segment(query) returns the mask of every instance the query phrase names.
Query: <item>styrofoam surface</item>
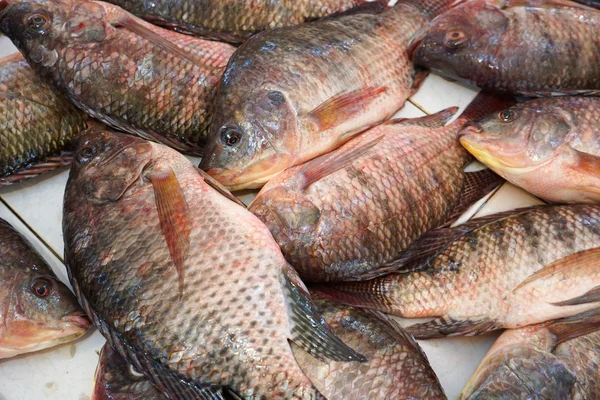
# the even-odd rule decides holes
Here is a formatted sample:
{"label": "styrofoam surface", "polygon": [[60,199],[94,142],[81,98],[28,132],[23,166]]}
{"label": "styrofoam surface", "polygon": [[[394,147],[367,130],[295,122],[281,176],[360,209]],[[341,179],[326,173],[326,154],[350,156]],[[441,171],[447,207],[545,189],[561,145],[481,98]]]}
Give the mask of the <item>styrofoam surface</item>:
{"label": "styrofoam surface", "polygon": [[[105,341],[95,329],[76,342],[40,352],[0,361],[0,400],[27,400],[31,399],[82,400],[89,399],[93,385],[93,378],[99,351]],[[62,218],[62,200],[68,173],[66,168],[39,178],[10,187],[0,188],[0,217],[6,219],[28,238],[49,263],[61,279],[66,282],[66,274],[62,259],[63,255]],[[492,334],[474,338],[461,338],[443,339],[420,342],[450,399],[455,399],[498,334]],[[417,117],[453,106],[460,106],[462,110],[477,95],[474,90],[442,79],[436,76],[429,76],[418,92],[398,115],[405,117]],[[519,189],[507,184],[493,196],[479,213],[481,215],[532,204],[538,201]],[[0,57],[16,51],[4,36],[0,41]],[[241,198],[248,203],[254,194],[246,192]]]}

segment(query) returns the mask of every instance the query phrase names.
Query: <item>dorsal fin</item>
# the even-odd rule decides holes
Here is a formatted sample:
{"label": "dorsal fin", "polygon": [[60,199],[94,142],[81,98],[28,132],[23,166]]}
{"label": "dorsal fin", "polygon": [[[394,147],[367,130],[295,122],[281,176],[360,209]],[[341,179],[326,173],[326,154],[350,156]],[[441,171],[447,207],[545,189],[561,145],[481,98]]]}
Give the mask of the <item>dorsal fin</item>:
{"label": "dorsal fin", "polygon": [[515,7],[547,8],[550,9],[564,8],[568,8],[579,9],[588,11],[597,12],[597,9],[588,6],[577,2],[566,0],[502,0],[502,9],[509,9]]}

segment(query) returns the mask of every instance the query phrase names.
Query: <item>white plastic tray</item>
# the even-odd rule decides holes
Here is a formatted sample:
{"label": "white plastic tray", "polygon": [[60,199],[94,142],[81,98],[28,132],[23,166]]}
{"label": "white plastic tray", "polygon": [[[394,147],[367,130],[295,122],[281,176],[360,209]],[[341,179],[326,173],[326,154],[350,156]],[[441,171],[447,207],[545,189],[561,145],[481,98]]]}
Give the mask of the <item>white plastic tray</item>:
{"label": "white plastic tray", "polygon": [[[76,342],[40,352],[0,361],[0,400],[54,399],[59,400],[85,400],[90,398],[99,350],[105,341],[98,332],[94,330]],[[63,281],[67,282],[65,269],[62,263],[63,252],[62,221],[62,200],[68,173],[66,168],[28,182],[0,189],[0,217],[9,221],[33,243]],[[443,339],[420,342],[450,399],[455,399],[498,334],[492,334],[480,337]],[[446,81],[436,76],[429,76],[419,91],[398,115],[405,117],[414,117],[432,113],[451,106],[460,106],[462,110],[476,95],[475,91]],[[533,204],[536,200],[519,189],[507,184],[496,193],[481,212],[487,214]],[[16,51],[6,37],[0,38],[0,57]]]}

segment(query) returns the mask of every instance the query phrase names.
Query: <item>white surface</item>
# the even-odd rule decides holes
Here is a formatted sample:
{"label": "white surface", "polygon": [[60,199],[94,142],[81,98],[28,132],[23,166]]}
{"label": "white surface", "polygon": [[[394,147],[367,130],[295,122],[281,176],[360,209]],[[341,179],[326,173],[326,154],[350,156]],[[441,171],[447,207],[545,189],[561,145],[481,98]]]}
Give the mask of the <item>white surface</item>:
{"label": "white surface", "polygon": [[[78,400],[89,399],[93,384],[93,377],[98,357],[97,352],[105,341],[95,330],[74,343],[37,353],[0,361],[0,400],[43,399]],[[67,168],[12,187],[0,189],[0,217],[5,218],[29,239],[51,265],[61,279],[66,282],[66,273],[61,261],[63,256],[62,219],[62,198],[68,174]],[[475,338],[458,338],[433,340],[421,343],[449,398],[454,400],[491,345],[497,335],[493,334]],[[431,75],[425,81],[419,91],[398,115],[404,117],[417,117],[453,106],[465,107],[476,95],[475,91]],[[479,214],[486,214],[532,204],[536,200],[516,188],[507,185],[496,193]],[[0,56],[13,52],[6,38],[0,38]],[[246,193],[242,199],[248,202],[253,195]]]}

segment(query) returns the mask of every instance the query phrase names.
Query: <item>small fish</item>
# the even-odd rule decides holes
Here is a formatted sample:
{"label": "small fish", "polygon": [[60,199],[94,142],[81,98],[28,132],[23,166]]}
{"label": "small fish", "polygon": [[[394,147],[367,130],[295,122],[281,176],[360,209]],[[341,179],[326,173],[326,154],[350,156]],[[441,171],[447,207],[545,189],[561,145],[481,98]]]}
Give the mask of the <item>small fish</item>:
{"label": "small fish", "polygon": [[115,128],[153,140],[165,143],[181,151],[201,156],[211,115],[211,106],[215,87],[234,48],[226,44],[202,40],[156,27],[137,18],[116,6],[99,1],[80,0],[1,0],[0,5],[0,31],[10,38],[39,76],[89,115]]}
{"label": "small fish", "polygon": [[392,121],[378,126],[353,139],[332,153],[314,159],[305,164],[286,170],[267,183],[249,207],[268,227],[288,260],[304,280],[313,282],[359,280],[371,278],[398,269],[406,261],[402,255],[412,242],[427,231],[449,222],[503,181],[500,177],[488,170],[464,174],[464,168],[472,159],[457,141],[457,134],[466,121],[505,107],[506,103],[482,93],[463,115],[450,125],[444,126],[457,110],[453,108],[421,118]]}
{"label": "small fish", "polygon": [[72,139],[83,132],[87,128],[85,115],[65,99],[58,95],[47,85],[40,80],[18,52],[0,59],[0,186],[12,184],[68,164],[71,160],[69,152]]}
{"label": "small fish", "polygon": [[[252,35],[264,30],[293,25],[321,18],[331,14],[342,12],[366,4],[370,0],[241,0],[215,0],[199,2],[195,0],[160,0],[156,1],[142,0],[110,0],[109,2],[117,5],[140,17],[158,25],[199,36],[239,44]],[[382,3],[386,0],[375,0]]]}
{"label": "small fish", "polygon": [[460,335],[474,335],[501,328],[516,328],[570,316],[591,309],[600,299],[600,270],[596,267],[600,261],[600,206],[584,205],[543,206],[517,210],[475,219],[460,226],[432,231],[422,237],[407,251],[412,260],[405,273],[395,273],[369,281],[352,283],[338,283],[319,289],[334,299],[353,305],[370,308],[407,318],[435,318],[431,321],[410,326],[406,330],[418,338],[429,338]]}
{"label": "small fish", "polygon": [[254,36],[236,51],[220,81],[215,100],[215,113],[204,157],[200,166],[230,189],[259,188],[277,173],[335,149],[354,136],[391,117],[417,88],[426,74],[416,72],[406,55],[410,37],[435,15],[452,6],[458,0],[403,0],[387,11],[352,14],[292,27],[276,29]]}
{"label": "small fish", "polygon": [[[413,338],[404,331],[397,323],[381,313],[358,309],[316,298],[315,302],[325,320],[345,343],[361,351],[370,360],[365,363],[343,363],[317,359],[298,346],[291,344],[295,359],[321,393],[329,400],[351,400],[368,399],[375,400],[398,399],[446,399],[440,384],[425,355]],[[106,343],[102,351],[96,374],[96,382],[92,400],[160,400],[165,399],[150,383],[143,375],[138,372]]]}
{"label": "small fish", "polygon": [[448,78],[461,80],[486,89],[535,96],[545,96],[557,93],[574,94],[599,92],[600,86],[600,11],[568,0],[505,0],[492,2],[478,0],[469,2],[438,17],[416,35],[412,42],[410,52],[415,65],[425,67]]}
{"label": "small fish", "polygon": [[460,133],[462,145],[478,159],[507,180],[548,201],[559,203],[600,203],[600,99],[592,97],[556,97],[544,99],[535,99],[501,111],[469,125]]}
{"label": "small fish", "polygon": [[0,218],[0,359],[11,357],[48,348],[74,340],[83,335],[91,324],[78,304],[74,296],[64,284],[60,282],[45,261],[17,231],[5,221]]}
{"label": "small fish", "polygon": [[117,351],[171,398],[222,398],[221,391],[226,389],[243,398],[276,398],[321,399],[321,395],[294,360],[289,339],[313,354],[339,361],[360,362],[366,359],[341,342],[321,318],[298,276],[285,260],[267,228],[253,214],[211,187],[210,182],[186,157],[168,147],[131,136],[108,131],[92,131],[79,141],[65,193],[63,228],[66,262],[76,294],[100,331]]}
{"label": "small fish", "polygon": [[590,315],[583,315],[550,324],[539,325],[513,330],[508,330],[499,337],[465,387],[460,397],[461,400],[514,399],[596,399],[600,390],[600,334],[596,310],[595,322],[589,321]]}

